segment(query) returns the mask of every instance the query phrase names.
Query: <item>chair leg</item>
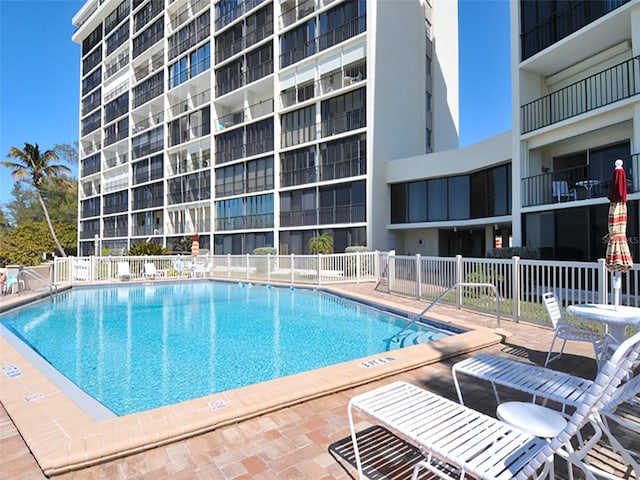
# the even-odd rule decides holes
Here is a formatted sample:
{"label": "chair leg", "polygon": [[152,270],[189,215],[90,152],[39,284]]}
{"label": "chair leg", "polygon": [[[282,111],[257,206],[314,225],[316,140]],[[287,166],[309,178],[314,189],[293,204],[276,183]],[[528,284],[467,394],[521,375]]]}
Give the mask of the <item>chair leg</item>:
{"label": "chair leg", "polygon": [[564,344],[566,341],[564,342],[562,347],[560,353],[552,357],[553,352],[553,348],[558,335],[554,334],[544,365],[545,367],[554,360],[558,358],[561,355],[564,348]]}

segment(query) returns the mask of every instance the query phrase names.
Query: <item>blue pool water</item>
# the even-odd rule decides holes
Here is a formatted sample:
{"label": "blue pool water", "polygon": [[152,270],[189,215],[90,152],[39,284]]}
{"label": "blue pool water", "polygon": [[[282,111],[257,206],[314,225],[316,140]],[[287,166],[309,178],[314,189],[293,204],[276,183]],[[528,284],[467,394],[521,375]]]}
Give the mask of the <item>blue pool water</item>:
{"label": "blue pool water", "polygon": [[[388,341],[406,324],[406,320],[336,296],[309,290],[210,282],[131,284],[126,286],[75,289],[54,298],[4,315],[0,319],[7,328],[27,343],[60,372],[94,398],[118,415],[138,412],[382,352],[399,346]],[[452,333],[417,324],[404,339],[405,344],[441,338]]]}

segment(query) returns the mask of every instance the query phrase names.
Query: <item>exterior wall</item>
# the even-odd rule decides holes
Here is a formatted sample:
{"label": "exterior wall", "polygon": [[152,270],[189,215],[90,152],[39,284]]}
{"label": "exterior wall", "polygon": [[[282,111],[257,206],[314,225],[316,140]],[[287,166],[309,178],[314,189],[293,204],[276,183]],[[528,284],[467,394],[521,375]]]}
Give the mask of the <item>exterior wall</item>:
{"label": "exterior wall", "polygon": [[[386,176],[389,186],[424,179],[446,178],[469,174],[493,167],[510,163],[511,143],[512,132],[508,131],[464,148],[387,161]],[[400,254],[443,255],[441,242],[451,242],[468,247],[467,243],[474,231],[482,236],[474,237],[473,243],[477,237],[484,242],[485,247],[480,255],[488,248],[493,248],[494,236],[499,233],[494,228],[500,227],[503,238],[503,243],[506,247],[509,242],[508,237],[511,233],[512,215],[507,215],[460,220],[408,223],[387,223],[386,227],[393,237],[393,246]]]}

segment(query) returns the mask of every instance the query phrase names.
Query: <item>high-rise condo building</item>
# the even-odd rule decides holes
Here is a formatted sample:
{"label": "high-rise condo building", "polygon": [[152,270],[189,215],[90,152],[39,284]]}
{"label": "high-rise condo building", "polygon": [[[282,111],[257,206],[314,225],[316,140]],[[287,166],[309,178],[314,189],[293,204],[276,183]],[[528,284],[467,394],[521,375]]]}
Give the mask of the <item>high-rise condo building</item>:
{"label": "high-rise condo building", "polygon": [[307,252],[308,239],[325,231],[333,236],[335,253],[357,244],[385,250],[391,242],[387,227],[391,217],[387,176],[388,160],[458,147],[458,52],[457,1],[428,0],[88,0],[73,19],[77,29],[72,39],[81,45],[79,136],[79,254],[92,254],[97,244],[101,251],[122,252],[139,242],[150,240],[178,252],[197,234],[201,248],[220,254],[252,253],[256,247],[273,246],[282,254]]}

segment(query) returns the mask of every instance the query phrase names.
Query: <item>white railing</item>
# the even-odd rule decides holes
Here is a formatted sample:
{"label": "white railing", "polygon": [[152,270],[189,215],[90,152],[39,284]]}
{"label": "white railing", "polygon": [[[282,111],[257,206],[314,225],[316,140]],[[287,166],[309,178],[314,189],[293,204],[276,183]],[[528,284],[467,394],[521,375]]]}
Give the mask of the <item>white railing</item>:
{"label": "white railing", "polygon": [[[496,286],[500,301],[485,292],[462,285],[449,295],[444,297],[440,302],[494,314],[501,302],[501,314],[516,321],[528,321],[538,323],[548,323],[546,311],[541,302],[542,293],[554,290],[563,306],[579,303],[613,303],[613,295],[610,288],[612,284],[612,273],[607,270],[603,258],[596,262],[576,262],[525,260],[515,257],[508,259],[466,258],[459,256],[454,258],[411,256],[397,256],[390,252],[386,261],[386,267],[382,272],[382,279],[387,285],[387,292],[411,296],[419,299],[432,300],[438,297],[452,285],[473,282],[491,283]],[[622,276],[622,288],[620,294],[620,304],[640,308],[640,266],[636,264],[632,270]]]}
{"label": "white railing", "polygon": [[[69,283],[76,284],[117,281],[125,279],[148,280],[154,278],[206,278],[236,281],[308,284],[316,285],[342,283],[376,282],[378,278],[378,252],[358,252],[351,254],[307,255],[265,255],[137,256],[74,257],[61,258],[57,257],[54,264],[54,284]],[[158,275],[150,276],[147,264],[153,264]],[[121,275],[126,271],[129,275]]]}

